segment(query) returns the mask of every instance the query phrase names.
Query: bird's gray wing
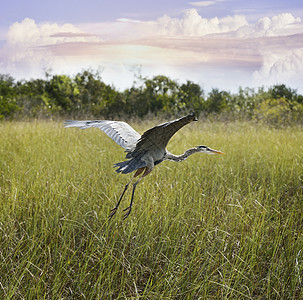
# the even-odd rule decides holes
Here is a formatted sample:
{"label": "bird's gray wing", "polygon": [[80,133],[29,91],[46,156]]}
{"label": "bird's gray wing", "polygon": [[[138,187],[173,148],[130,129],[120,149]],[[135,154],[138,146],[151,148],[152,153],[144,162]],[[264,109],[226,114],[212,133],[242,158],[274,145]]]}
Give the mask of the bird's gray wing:
{"label": "bird's gray wing", "polygon": [[190,115],[156,126],[150,129],[143,133],[136,146],[134,152],[141,151],[153,148],[164,149],[173,135],[180,129],[187,124],[193,121],[197,121],[195,114],[190,114]]}
{"label": "bird's gray wing", "polygon": [[136,143],[140,139],[141,135],[136,131],[128,124],[124,122],[120,121],[97,120],[75,121],[71,120],[67,120],[64,125],[67,127],[77,127],[81,129],[86,129],[92,127],[99,128],[104,132],[115,142],[122,147],[128,151],[134,150]]}

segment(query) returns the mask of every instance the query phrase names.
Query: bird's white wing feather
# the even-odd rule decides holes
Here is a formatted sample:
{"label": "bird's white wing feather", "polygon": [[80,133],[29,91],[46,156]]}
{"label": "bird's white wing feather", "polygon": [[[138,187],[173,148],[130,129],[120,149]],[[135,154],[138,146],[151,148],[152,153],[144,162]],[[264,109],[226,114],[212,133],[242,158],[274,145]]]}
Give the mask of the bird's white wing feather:
{"label": "bird's white wing feather", "polygon": [[88,120],[86,121],[75,121],[69,120],[65,122],[65,127],[77,127],[81,129],[86,129],[92,127],[99,128],[104,132],[115,142],[122,147],[128,151],[132,151],[135,147],[138,140],[140,139],[141,135],[136,131],[128,124],[124,122],[120,121],[97,120],[93,121]]}

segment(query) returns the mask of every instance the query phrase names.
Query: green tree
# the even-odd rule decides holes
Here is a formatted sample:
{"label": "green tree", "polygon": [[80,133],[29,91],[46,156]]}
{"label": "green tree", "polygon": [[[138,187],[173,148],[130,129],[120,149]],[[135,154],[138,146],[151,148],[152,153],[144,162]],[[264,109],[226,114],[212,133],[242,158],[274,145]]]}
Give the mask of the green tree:
{"label": "green tree", "polygon": [[120,92],[116,90],[112,86],[105,84],[102,80],[99,72],[94,72],[90,70],[86,70],[76,75],[75,80],[79,93],[78,96],[78,102],[81,108],[81,111],[87,114],[95,116],[112,117],[117,116],[123,114],[124,108],[124,103]]}
{"label": "green tree", "polygon": [[206,108],[208,112],[220,113],[224,111],[228,110],[228,103],[230,98],[230,94],[228,92],[224,91],[220,91],[217,89],[213,88],[211,92],[208,95],[206,103]]}
{"label": "green tree", "polygon": [[196,84],[191,81],[187,81],[186,83],[181,85],[180,88],[178,96],[179,102],[180,103],[179,108],[184,110],[187,113],[191,111],[193,111],[199,114],[204,110],[206,109],[206,103],[204,97],[204,92],[200,86],[200,85]]}
{"label": "green tree", "polygon": [[283,98],[287,100],[296,100],[297,96],[297,94],[296,90],[286,87],[285,83],[280,85],[275,85],[269,89],[269,93],[270,93],[272,98],[274,99],[278,99]]}
{"label": "green tree", "polygon": [[151,79],[146,80],[144,83],[146,87],[143,92],[149,100],[149,107],[151,112],[156,114],[156,113],[162,110],[167,112],[171,112],[172,108],[175,104],[174,93],[177,88],[177,84],[165,76],[156,76]]}
{"label": "green tree", "polygon": [[244,89],[240,87],[238,93],[234,94],[229,97],[228,98],[228,110],[232,112],[235,118],[242,118],[240,119],[246,118],[250,119],[253,115],[257,99],[256,94],[254,89],[250,88],[246,88]]}
{"label": "green tree", "polygon": [[286,98],[277,98],[279,99],[270,98],[260,103],[255,109],[255,113],[254,118],[264,123],[270,124],[271,125],[280,126],[285,124],[289,124],[291,121],[292,116],[291,111],[291,106],[289,102]]}
{"label": "green tree", "polygon": [[48,96],[51,100],[49,104],[53,112],[57,111],[63,113],[70,113],[75,110],[78,110],[80,107],[76,96],[78,96],[79,92],[78,88],[71,78],[65,75],[54,75],[47,84],[45,88]]}
{"label": "green tree", "polygon": [[19,110],[16,99],[16,87],[14,82],[14,78],[8,75],[0,74],[0,119],[11,117],[15,114],[15,112]]}
{"label": "green tree", "polygon": [[23,115],[28,117],[49,116],[51,113],[51,100],[46,92],[46,88],[47,82],[41,79],[34,79],[27,81],[19,81],[17,84],[18,104],[22,110]]}
{"label": "green tree", "polygon": [[298,94],[296,90],[290,88],[283,84],[271,86],[268,90],[263,87],[258,89],[240,88],[238,92],[233,94],[226,91],[215,88],[210,91],[206,97],[202,88],[196,83],[189,81],[180,85],[175,81],[166,76],[161,75],[150,78],[137,77],[141,82],[136,81],[132,87],[122,92],[103,82],[99,72],[91,70],[85,70],[73,77],[62,75],[51,75],[46,72],[46,79],[34,79],[15,82],[14,78],[8,75],[0,75],[0,119],[12,118],[16,116],[25,116],[31,118],[65,115],[71,117],[83,117],[114,118],[124,116],[138,117],[142,118],[148,114],[159,115],[169,118],[194,111],[198,114],[202,112],[213,113],[225,119],[253,119],[272,124],[286,124],[302,122],[303,118],[303,96]]}
{"label": "green tree", "polygon": [[140,118],[144,117],[148,113],[150,109],[149,102],[146,98],[142,90],[142,87],[134,87],[125,90],[123,94],[124,107],[124,111],[126,115],[133,117],[140,117]]}

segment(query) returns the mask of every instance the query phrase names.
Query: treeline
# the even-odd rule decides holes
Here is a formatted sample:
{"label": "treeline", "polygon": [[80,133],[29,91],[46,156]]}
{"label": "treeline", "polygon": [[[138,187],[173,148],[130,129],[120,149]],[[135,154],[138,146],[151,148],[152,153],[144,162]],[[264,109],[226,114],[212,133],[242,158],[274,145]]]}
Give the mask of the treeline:
{"label": "treeline", "polygon": [[297,91],[282,84],[273,86],[267,89],[263,88],[256,89],[246,88],[240,88],[236,94],[214,88],[207,95],[199,84],[189,81],[181,84],[165,76],[156,76],[152,78],[139,77],[132,87],[121,92],[114,87],[104,83],[99,73],[89,70],[85,70],[72,77],[64,75],[51,75],[47,73],[45,79],[37,79],[17,81],[9,75],[0,75],[0,119],[54,118],[58,117],[79,118],[125,118],[130,117],[143,118],[147,115],[165,117],[179,116],[194,111],[199,115],[210,116],[225,119],[255,120],[271,124],[282,124],[303,123],[303,96],[297,93]]}

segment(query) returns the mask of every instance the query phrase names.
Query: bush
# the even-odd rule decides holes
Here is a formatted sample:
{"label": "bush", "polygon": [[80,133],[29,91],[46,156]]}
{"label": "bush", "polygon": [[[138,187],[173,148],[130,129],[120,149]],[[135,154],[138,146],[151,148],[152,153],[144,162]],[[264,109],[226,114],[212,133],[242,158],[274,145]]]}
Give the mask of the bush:
{"label": "bush", "polygon": [[277,99],[268,99],[260,103],[255,109],[254,114],[254,118],[264,123],[277,126],[288,124],[299,121],[302,116],[303,109],[303,105],[290,101],[285,98],[279,98]]}
{"label": "bush", "polygon": [[297,123],[302,123],[303,117],[303,97],[294,90],[283,85],[274,85],[267,90],[260,88],[256,91],[250,88],[239,89],[238,93],[231,94],[230,92],[213,88],[206,97],[204,91],[198,84],[188,81],[182,84],[165,76],[161,75],[150,78],[139,77],[140,82],[135,82],[131,88],[121,92],[113,87],[104,83],[99,73],[91,70],[85,70],[73,77],[65,75],[54,75],[46,74],[46,79],[35,79],[16,82],[10,75],[0,75],[0,119],[25,118],[51,118],[55,117],[78,118],[106,118],[110,119],[135,117],[142,118],[149,116],[157,116],[163,118],[172,118],[194,112],[198,115],[210,117],[219,120],[249,120],[253,119],[266,124],[281,126]]}

